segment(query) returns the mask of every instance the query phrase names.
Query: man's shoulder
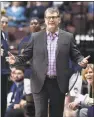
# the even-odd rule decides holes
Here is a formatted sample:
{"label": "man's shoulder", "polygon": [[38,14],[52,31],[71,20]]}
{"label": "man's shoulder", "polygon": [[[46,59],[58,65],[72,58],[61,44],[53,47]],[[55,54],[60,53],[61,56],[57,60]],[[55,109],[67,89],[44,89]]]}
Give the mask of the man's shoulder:
{"label": "man's shoulder", "polygon": [[28,35],[27,36],[23,38],[21,42],[28,42],[30,39],[32,35],[30,34]]}
{"label": "man's shoulder", "polygon": [[73,34],[64,30],[60,29],[60,32],[68,36],[73,36]]}
{"label": "man's shoulder", "polygon": [[42,34],[44,34],[42,33],[46,31],[42,30],[37,32],[32,33],[32,36],[38,36]]}

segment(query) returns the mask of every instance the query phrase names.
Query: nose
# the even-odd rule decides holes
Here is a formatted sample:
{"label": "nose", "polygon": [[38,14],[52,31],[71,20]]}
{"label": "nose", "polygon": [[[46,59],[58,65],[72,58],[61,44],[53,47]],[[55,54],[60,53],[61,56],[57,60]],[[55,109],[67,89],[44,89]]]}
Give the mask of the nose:
{"label": "nose", "polygon": [[31,25],[34,27],[37,25],[33,24]]}
{"label": "nose", "polygon": [[51,16],[50,21],[53,21],[53,18]]}
{"label": "nose", "polygon": [[6,27],[8,25],[5,23],[3,23],[3,27]]}

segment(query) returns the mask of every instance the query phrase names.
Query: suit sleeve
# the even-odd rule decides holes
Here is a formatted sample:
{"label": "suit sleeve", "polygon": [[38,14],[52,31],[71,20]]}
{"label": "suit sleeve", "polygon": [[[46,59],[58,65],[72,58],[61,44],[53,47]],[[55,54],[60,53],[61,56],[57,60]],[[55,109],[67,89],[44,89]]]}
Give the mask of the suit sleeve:
{"label": "suit sleeve", "polygon": [[16,64],[23,64],[27,61],[31,59],[33,55],[33,51],[34,41],[33,34],[32,36],[32,40],[31,38],[24,50],[22,54],[18,55],[16,58]]}
{"label": "suit sleeve", "polygon": [[83,60],[84,56],[81,55],[81,53],[77,47],[77,45],[74,38],[73,39],[73,34],[71,37],[71,41],[70,45],[71,43],[70,48],[70,55],[72,60],[77,63],[81,62]]}

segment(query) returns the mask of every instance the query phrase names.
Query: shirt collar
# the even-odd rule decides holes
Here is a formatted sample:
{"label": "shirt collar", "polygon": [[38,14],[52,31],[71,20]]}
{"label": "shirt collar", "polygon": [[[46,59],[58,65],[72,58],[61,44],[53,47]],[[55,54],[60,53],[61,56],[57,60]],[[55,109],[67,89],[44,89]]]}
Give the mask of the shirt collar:
{"label": "shirt collar", "polygon": [[[47,36],[50,36],[52,33],[50,31],[46,30]],[[59,32],[59,30],[58,30],[52,35],[54,35],[58,36]]]}

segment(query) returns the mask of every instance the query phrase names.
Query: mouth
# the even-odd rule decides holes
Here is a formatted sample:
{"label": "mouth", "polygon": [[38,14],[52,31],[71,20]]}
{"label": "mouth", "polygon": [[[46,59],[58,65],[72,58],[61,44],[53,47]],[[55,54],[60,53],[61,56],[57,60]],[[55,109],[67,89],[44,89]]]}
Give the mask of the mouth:
{"label": "mouth", "polygon": [[56,23],[49,23],[49,25],[54,25]]}
{"label": "mouth", "polygon": [[87,80],[92,80],[92,78],[87,78]]}

